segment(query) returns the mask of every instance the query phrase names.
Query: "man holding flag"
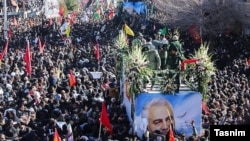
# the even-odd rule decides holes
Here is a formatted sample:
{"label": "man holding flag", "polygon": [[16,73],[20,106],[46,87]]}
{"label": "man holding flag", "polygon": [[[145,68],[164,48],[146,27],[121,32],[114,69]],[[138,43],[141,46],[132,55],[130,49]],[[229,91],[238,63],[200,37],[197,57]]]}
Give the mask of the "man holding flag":
{"label": "man holding flag", "polygon": [[28,39],[27,40],[27,44],[24,57],[23,59],[26,64],[26,66],[25,66],[27,74],[30,75],[32,74],[31,61],[32,59],[30,45]]}

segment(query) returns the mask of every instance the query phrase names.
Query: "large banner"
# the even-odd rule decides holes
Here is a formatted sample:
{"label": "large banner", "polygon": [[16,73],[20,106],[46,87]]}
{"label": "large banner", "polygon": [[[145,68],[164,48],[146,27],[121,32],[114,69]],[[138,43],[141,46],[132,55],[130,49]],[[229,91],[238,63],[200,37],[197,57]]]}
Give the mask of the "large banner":
{"label": "large banner", "polygon": [[123,92],[123,102],[126,108],[126,111],[129,121],[132,122],[131,106],[131,99],[129,91],[129,82],[125,80],[123,81],[125,82],[121,83],[122,87],[121,85]]}
{"label": "large banner", "polygon": [[193,124],[197,130],[197,134],[200,135],[202,130],[201,126],[202,106],[202,95],[197,92],[181,92],[175,95],[169,95],[158,93],[143,93],[139,95],[136,100],[135,127],[135,131],[140,138],[147,132],[151,133],[151,134],[155,133],[167,136],[171,128],[175,133],[180,135],[185,134],[187,138],[193,134]]}
{"label": "large banner", "polygon": [[44,5],[45,9],[45,14],[46,18],[53,18],[61,16],[59,14],[59,6],[60,8],[59,1],[57,0],[45,0],[45,7]]}

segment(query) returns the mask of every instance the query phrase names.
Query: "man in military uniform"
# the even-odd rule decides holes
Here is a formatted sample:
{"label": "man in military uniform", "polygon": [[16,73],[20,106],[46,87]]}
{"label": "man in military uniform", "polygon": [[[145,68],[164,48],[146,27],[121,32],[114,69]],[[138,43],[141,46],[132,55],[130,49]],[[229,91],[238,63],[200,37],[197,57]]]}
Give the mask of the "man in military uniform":
{"label": "man in military uniform", "polygon": [[184,56],[180,53],[178,48],[175,46],[170,46],[169,51],[169,53],[167,57],[167,68],[172,71],[170,71],[169,77],[174,79],[176,86],[177,84],[176,92],[179,92],[180,84],[180,75],[179,71],[180,69],[180,65],[181,61],[185,60],[184,59]]}
{"label": "man in military uniform", "polygon": [[132,46],[135,46],[142,47],[142,44],[143,46],[146,42],[147,41],[143,38],[143,34],[139,32],[137,36],[137,38],[132,41]]}
{"label": "man in military uniform", "polygon": [[150,37],[149,36],[146,40],[146,42],[143,46],[143,47],[148,46],[150,50],[151,49],[155,50],[157,48],[153,45],[152,40],[152,38]]}
{"label": "man in military uniform", "polygon": [[179,70],[180,68],[180,64],[183,59],[184,61],[184,58],[182,54],[178,52],[178,48],[176,47],[171,47],[173,48],[169,48],[169,53],[167,57],[167,68],[173,70]]}
{"label": "man in military uniform", "polygon": [[[142,47],[142,52],[146,55],[147,59],[148,62],[147,67],[153,70],[157,70],[160,69],[161,65],[161,62],[159,54],[157,50],[155,50],[152,44],[144,44]],[[151,42],[152,40],[151,38],[147,38],[147,42]]]}
{"label": "man in military uniform", "polygon": [[169,45],[168,44],[164,44],[160,47],[159,48],[158,50],[161,61],[161,68],[162,70],[167,69],[167,61],[168,51]]}
{"label": "man in military uniform", "polygon": [[181,54],[182,56],[182,46],[179,40],[179,39],[178,35],[174,35],[171,40],[170,42],[169,49],[170,51],[172,47],[173,48],[177,48],[177,52]]}
{"label": "man in military uniform", "polygon": [[[153,70],[157,70],[160,69],[161,65],[161,61],[158,51],[152,48],[151,49],[149,45],[144,45],[142,48],[142,52],[146,55],[148,63],[147,62],[147,67]],[[155,83],[155,81],[153,80],[151,80],[151,89],[152,89]],[[152,78],[154,79],[155,78],[155,74],[154,73]],[[150,38],[148,38],[147,41],[150,41]]]}

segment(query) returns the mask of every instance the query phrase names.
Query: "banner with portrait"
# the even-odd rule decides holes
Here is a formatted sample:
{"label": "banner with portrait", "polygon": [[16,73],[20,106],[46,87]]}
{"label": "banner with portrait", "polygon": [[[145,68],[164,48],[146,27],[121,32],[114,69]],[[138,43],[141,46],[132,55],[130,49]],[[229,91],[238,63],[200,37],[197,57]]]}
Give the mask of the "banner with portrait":
{"label": "banner with portrait", "polygon": [[125,80],[123,83],[120,84],[123,84],[121,88],[122,88],[123,94],[123,103],[126,108],[126,110],[127,116],[130,122],[132,122],[132,118],[131,109],[132,111],[131,106],[131,99],[129,91],[129,82]]}
{"label": "banner with portrait", "polygon": [[45,14],[46,18],[55,18],[60,16],[59,13],[60,3],[59,5],[59,0],[45,0],[45,7],[44,5],[45,9]]}
{"label": "banner with portrait", "polygon": [[175,133],[179,135],[184,134],[187,138],[193,134],[193,124],[197,130],[197,135],[200,135],[202,130],[201,125],[202,119],[201,121],[202,111],[202,97],[201,93],[188,91],[189,92],[181,92],[175,95],[158,93],[144,93],[140,94],[136,97],[135,104],[135,119],[134,123],[135,127],[135,131],[140,138],[147,132],[152,133],[152,134],[157,132],[166,135],[168,134],[170,129],[173,129]]}

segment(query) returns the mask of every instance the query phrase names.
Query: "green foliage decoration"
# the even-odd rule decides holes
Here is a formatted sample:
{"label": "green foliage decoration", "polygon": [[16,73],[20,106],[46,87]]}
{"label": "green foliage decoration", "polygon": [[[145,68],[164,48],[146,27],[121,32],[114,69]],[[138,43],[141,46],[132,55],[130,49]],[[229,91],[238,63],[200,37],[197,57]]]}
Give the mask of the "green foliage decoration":
{"label": "green foliage decoration", "polygon": [[214,63],[212,60],[212,58],[213,54],[208,52],[209,48],[209,43],[203,43],[198,50],[197,49],[192,57],[200,60],[195,64],[191,64],[187,65],[187,66],[183,73],[183,78],[186,84],[191,88],[198,91],[202,94],[204,99],[207,99],[208,97],[207,93],[208,87],[208,83],[210,82],[211,78],[211,76],[215,74],[216,68]]}
{"label": "green foliage decoration", "polygon": [[129,83],[129,93],[132,94],[138,94],[142,91],[143,87],[148,80],[152,75],[153,71],[150,69],[146,67],[146,57],[143,53],[141,49],[141,47],[133,46],[129,47],[127,43],[126,36],[126,35],[122,30],[114,42],[115,47],[116,45],[117,51],[113,53],[118,54],[118,59],[116,63],[116,70],[120,70],[121,70],[117,75],[122,74],[122,71],[124,71],[124,74]]}

